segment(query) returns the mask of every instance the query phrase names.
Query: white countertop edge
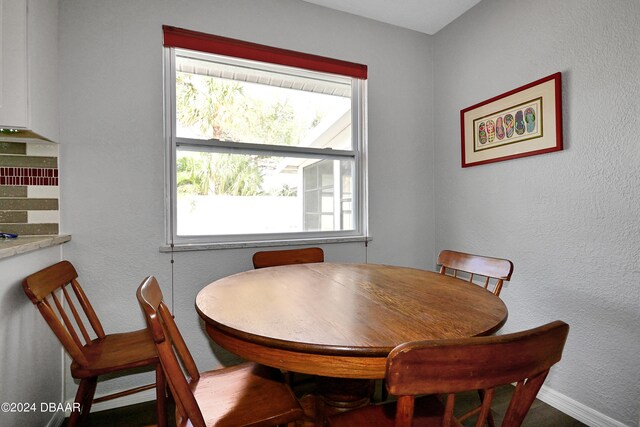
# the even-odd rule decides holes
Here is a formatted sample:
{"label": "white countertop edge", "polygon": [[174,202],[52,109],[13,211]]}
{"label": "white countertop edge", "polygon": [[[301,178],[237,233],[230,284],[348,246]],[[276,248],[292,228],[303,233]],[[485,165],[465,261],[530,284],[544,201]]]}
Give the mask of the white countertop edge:
{"label": "white countertop edge", "polygon": [[190,251],[215,250],[226,249],[269,247],[289,246],[340,243],[363,242],[369,242],[373,238],[362,236],[354,236],[350,237],[314,238],[306,239],[262,241],[238,242],[202,243],[165,245],[160,246],[160,252],[164,253]]}
{"label": "white countertop edge", "polygon": [[71,240],[71,235],[38,235],[36,236],[20,236],[15,239],[0,239],[0,259],[2,259],[26,253],[40,249],[62,244]]}

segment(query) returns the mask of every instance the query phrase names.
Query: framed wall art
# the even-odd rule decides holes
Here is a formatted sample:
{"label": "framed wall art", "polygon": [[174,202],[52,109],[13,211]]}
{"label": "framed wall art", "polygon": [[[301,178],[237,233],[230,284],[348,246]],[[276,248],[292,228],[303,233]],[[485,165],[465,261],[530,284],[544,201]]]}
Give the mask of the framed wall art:
{"label": "framed wall art", "polygon": [[556,151],[563,150],[562,137],[561,73],[559,72],[464,109],[460,111],[462,146],[462,167],[467,167]]}

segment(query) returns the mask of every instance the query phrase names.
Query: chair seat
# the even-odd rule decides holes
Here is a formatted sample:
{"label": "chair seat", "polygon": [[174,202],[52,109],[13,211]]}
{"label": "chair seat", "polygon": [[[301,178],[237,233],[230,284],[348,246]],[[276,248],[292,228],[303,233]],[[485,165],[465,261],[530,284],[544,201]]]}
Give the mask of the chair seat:
{"label": "chair seat", "polygon": [[[144,329],[137,331],[113,334],[106,334],[98,317],[95,312],[91,303],[78,281],[78,274],[71,262],[64,260],[49,266],[26,277],[22,283],[25,294],[35,306],[72,359],[71,368],[71,375],[80,381],[74,402],[80,409],[72,411],[68,425],[72,427],[87,424],[99,377],[104,374],[128,375],[137,372],[136,368],[145,367],[154,368],[156,376],[155,383],[157,406],[157,421],[159,427],[166,427],[166,383],[151,333]],[[153,385],[137,387],[100,397],[101,401],[113,399],[150,389]]]}
{"label": "chair seat", "polygon": [[[334,416],[328,419],[328,426],[335,427],[370,426],[383,427],[393,427],[395,423],[396,407],[396,401],[380,404],[367,406],[367,407]],[[412,426],[417,427],[441,427],[445,408],[441,401],[435,396],[425,396],[415,400],[415,409]],[[457,426],[461,425],[454,418],[452,425]]]}
{"label": "chair seat", "polygon": [[218,370],[203,372],[199,380],[189,383],[200,408],[207,426],[255,426],[285,424],[300,418],[302,414],[302,410],[292,392],[283,382],[282,374],[277,370],[253,363],[244,363],[239,365]]}
{"label": "chair seat", "polygon": [[74,378],[82,378],[93,377],[132,368],[148,366],[159,363],[156,347],[147,329],[123,333],[108,334],[104,338],[91,340],[91,345],[85,345],[83,349],[89,365],[85,368],[74,361],[71,365],[71,373]]}

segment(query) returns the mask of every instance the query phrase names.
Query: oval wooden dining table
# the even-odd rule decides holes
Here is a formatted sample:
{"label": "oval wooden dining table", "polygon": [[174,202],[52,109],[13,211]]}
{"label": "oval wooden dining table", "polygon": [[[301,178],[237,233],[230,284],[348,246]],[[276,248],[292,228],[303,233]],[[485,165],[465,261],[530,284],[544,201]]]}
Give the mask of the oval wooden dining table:
{"label": "oval wooden dining table", "polygon": [[[492,334],[506,322],[508,311],[502,300],[483,288],[459,279],[424,270],[404,267],[370,264],[315,263],[274,267],[248,271],[220,279],[204,287],[196,297],[196,310],[205,322],[208,335],[223,348],[245,359],[284,370],[334,378],[370,380],[384,378],[387,354],[396,346],[409,341],[460,338]],[[349,407],[351,398],[348,392],[335,390],[332,405]],[[344,386],[351,383],[337,381]]]}

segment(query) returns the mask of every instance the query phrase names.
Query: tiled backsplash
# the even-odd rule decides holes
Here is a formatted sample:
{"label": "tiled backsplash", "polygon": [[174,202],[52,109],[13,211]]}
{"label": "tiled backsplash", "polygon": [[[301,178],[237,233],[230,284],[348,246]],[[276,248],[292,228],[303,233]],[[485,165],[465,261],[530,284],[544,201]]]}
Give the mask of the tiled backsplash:
{"label": "tiled backsplash", "polygon": [[0,232],[13,233],[21,235],[50,235],[59,233],[59,197],[58,174],[58,144],[4,142],[0,141]]}

